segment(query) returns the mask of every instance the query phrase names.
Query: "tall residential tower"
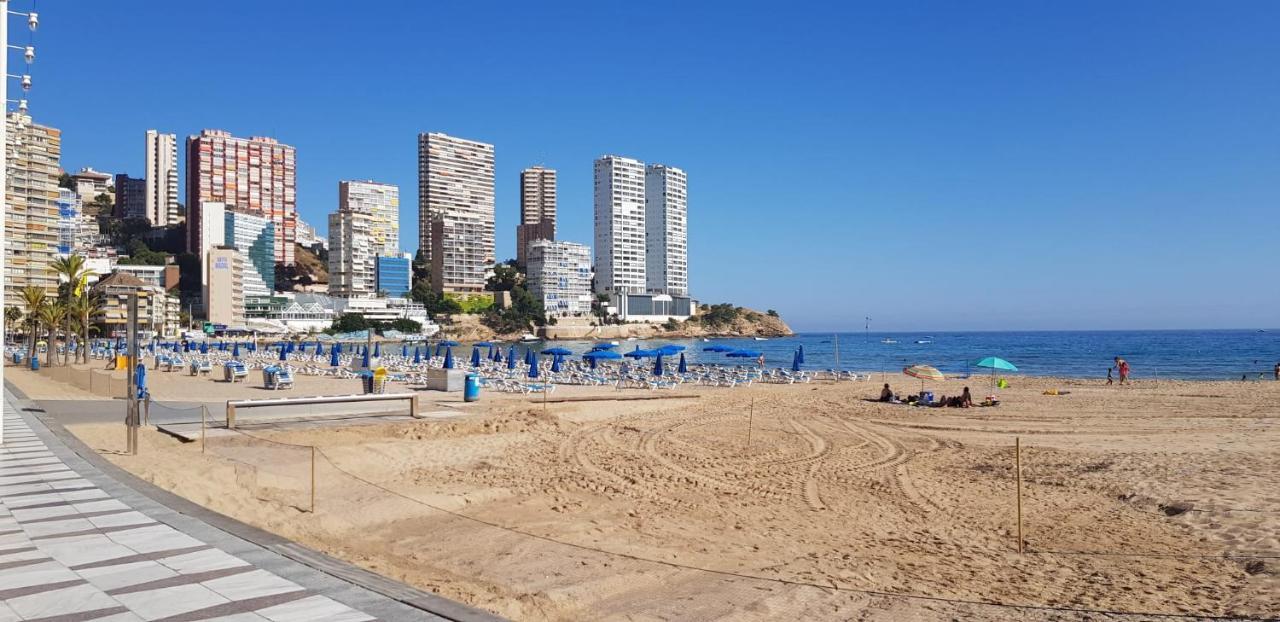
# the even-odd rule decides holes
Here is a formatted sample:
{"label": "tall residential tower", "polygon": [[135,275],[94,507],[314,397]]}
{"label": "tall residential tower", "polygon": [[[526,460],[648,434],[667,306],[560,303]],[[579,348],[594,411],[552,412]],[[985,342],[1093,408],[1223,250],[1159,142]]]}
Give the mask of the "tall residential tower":
{"label": "tall residential tower", "polygon": [[146,216],[153,227],[162,227],[176,224],[181,216],[178,209],[178,184],[176,135],[159,133],[155,130],[147,130],[145,142]]}
{"label": "tall residential tower", "polygon": [[645,293],[646,287],[645,166],[637,160],[618,156],[607,155],[595,160],[594,170],[595,291],[599,293]]}
{"label": "tall residential tower", "polygon": [[487,272],[495,262],[494,228],[495,210],[494,185],[494,145],[449,136],[441,133],[421,133],[418,138],[419,186],[419,245],[431,265],[432,287],[437,292],[478,292],[483,290]]}
{"label": "tall residential tower", "polygon": [[31,285],[44,288],[48,295],[56,294],[58,280],[50,265],[57,253],[59,241],[59,192],[58,188],[61,132],[57,129],[34,124],[30,116],[20,113],[7,113],[6,118],[7,128],[5,149],[9,151],[4,202],[4,224],[6,239],[2,266],[5,274],[4,301],[5,306],[21,306],[21,288]]}
{"label": "tall residential tower", "polygon": [[516,255],[517,264],[524,267],[527,262],[528,244],[535,240],[555,240],[556,224],[556,170],[536,166],[521,171],[521,221],[517,226]]}
{"label": "tall residential tower", "polygon": [[649,293],[687,296],[689,292],[687,257],[687,178],[684,170],[660,164],[651,164],[646,167],[645,192],[646,286]]}
{"label": "tall residential tower", "polygon": [[293,265],[296,234],[296,167],[294,147],[282,144],[272,138],[261,137],[237,138],[225,131],[207,129],[187,139],[187,170],[188,252],[201,253],[208,247],[200,226],[202,204],[209,202],[223,203],[227,211],[237,211],[266,218],[273,223],[275,263]]}
{"label": "tall residential tower", "polygon": [[395,256],[399,254],[399,186],[371,181],[339,181],[339,211],[350,212],[367,216],[369,220],[368,231],[373,240],[373,252],[379,256]]}

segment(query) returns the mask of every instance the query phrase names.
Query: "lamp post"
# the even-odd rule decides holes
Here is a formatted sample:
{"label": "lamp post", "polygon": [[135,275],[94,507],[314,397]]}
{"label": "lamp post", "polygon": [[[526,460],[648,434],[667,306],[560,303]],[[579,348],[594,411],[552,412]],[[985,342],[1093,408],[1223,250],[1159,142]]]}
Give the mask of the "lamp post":
{"label": "lamp post", "polygon": [[[27,110],[25,94],[31,87],[30,68],[35,56],[34,47],[29,45],[24,47],[10,46],[8,36],[8,23],[10,15],[26,16],[28,26],[33,33],[38,27],[38,16],[36,12],[23,13],[9,11],[9,0],[0,0],[0,108],[4,113],[0,123],[0,210],[7,214],[9,207],[7,203],[7,170],[9,153],[7,132],[8,120],[8,81],[10,77],[19,79],[25,97],[15,101],[19,114],[25,114]],[[10,48],[22,50],[28,71],[20,76],[11,76],[8,72],[8,56]],[[0,271],[0,291],[7,292],[8,284],[4,271]],[[0,248],[7,248],[7,242],[5,238],[5,227],[0,226]],[[0,446],[4,441],[3,423],[0,422]]]}

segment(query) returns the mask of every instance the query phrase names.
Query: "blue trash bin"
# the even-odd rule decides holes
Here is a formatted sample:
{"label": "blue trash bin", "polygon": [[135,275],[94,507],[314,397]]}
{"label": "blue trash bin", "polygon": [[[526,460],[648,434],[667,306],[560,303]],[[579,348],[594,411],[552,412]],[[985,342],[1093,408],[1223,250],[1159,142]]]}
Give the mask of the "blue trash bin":
{"label": "blue trash bin", "polygon": [[38,355],[32,355],[30,358],[30,369],[34,371],[39,371],[39,359]]}
{"label": "blue trash bin", "polygon": [[464,393],[464,402],[470,402],[478,401],[480,398],[480,374],[470,373],[465,376]]}

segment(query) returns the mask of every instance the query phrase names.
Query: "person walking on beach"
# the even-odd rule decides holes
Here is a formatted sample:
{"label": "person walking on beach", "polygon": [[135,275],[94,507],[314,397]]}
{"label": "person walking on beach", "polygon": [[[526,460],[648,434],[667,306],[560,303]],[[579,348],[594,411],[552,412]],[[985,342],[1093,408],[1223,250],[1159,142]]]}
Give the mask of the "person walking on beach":
{"label": "person walking on beach", "polygon": [[1116,355],[1114,361],[1119,374],[1119,385],[1125,385],[1130,372],[1130,367],[1126,360]]}
{"label": "person walking on beach", "polygon": [[1113,371],[1114,367],[1109,367],[1107,371],[1106,381],[1106,385],[1109,386],[1113,385]]}

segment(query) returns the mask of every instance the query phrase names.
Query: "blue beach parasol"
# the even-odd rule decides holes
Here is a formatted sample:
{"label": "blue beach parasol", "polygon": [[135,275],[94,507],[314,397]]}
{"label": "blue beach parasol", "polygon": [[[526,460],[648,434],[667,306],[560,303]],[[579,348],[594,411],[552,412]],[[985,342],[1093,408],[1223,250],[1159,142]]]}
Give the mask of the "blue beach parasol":
{"label": "blue beach parasol", "polygon": [[678,367],[678,373],[683,374],[688,373],[687,364],[686,365],[685,353],[681,352]]}
{"label": "blue beach parasol", "polygon": [[380,342],[378,342],[374,344],[373,358],[374,357],[379,357],[381,356],[380,347]]}
{"label": "blue beach parasol", "polygon": [[330,365],[333,367],[338,367],[340,363],[339,359],[340,349],[335,343],[335,347],[330,349]]}
{"label": "blue beach parasol", "polygon": [[804,348],[802,344],[798,347],[797,356],[797,362],[801,365],[805,364]]}
{"label": "blue beach parasol", "polygon": [[550,370],[553,373],[559,373],[561,370],[561,356],[554,356],[552,364]]}
{"label": "blue beach parasol", "polygon": [[531,378],[537,378],[539,374],[538,366],[538,360],[536,355],[531,355],[532,359],[529,366],[528,377]]}
{"label": "blue beach parasol", "polygon": [[507,361],[507,369],[512,370],[516,369],[518,363],[515,346],[514,345],[509,348],[506,363]]}
{"label": "blue beach parasol", "polygon": [[567,356],[572,354],[571,350],[561,347],[554,347],[542,351],[541,354],[545,355],[562,356]]}
{"label": "blue beach parasol", "polygon": [[444,360],[443,365],[444,369],[454,369],[455,365],[451,347],[446,347],[444,356]]}
{"label": "blue beach parasol", "polygon": [[370,367],[371,360],[369,348],[367,346],[363,348],[362,357],[362,367],[366,369]]}
{"label": "blue beach parasol", "polygon": [[415,346],[414,351],[414,355],[413,362],[416,366],[421,363],[421,352],[419,347]]}
{"label": "blue beach parasol", "polygon": [[473,347],[470,363],[473,368],[479,367],[481,358],[480,351],[478,347]]}
{"label": "blue beach parasol", "polygon": [[655,364],[651,373],[655,376],[660,376],[664,375],[663,355],[660,352],[656,357]]}
{"label": "blue beach parasol", "polygon": [[801,368],[801,351],[797,350],[793,357],[793,361],[790,369],[794,372],[799,372]]}

